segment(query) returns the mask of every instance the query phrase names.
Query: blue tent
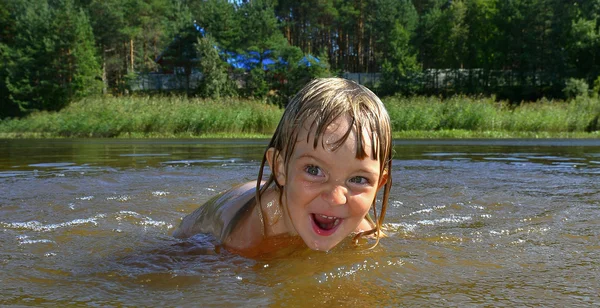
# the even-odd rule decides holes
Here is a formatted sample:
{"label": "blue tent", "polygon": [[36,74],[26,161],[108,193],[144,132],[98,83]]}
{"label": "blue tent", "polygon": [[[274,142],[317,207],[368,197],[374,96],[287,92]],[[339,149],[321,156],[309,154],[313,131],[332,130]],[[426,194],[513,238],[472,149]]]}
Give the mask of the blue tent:
{"label": "blue tent", "polygon": [[280,57],[273,59],[271,50],[267,50],[261,54],[261,53],[254,51],[249,52],[240,54],[233,52],[228,51],[220,52],[221,55],[227,63],[236,69],[243,69],[247,71],[257,67],[262,67],[263,70],[268,70],[272,68],[276,65],[287,65],[287,62]]}
{"label": "blue tent", "polygon": [[[218,50],[222,58],[231,66],[236,69],[243,69],[247,71],[257,67],[262,67],[263,70],[268,70],[278,65],[287,66],[289,63],[280,57],[275,59],[271,50],[267,50],[262,53],[255,51],[251,51],[244,53],[237,53],[230,51],[226,51],[220,50],[217,46],[213,46]],[[309,54],[303,57],[297,64],[309,67],[313,65],[313,63],[320,64],[320,60],[312,55]],[[206,32],[205,30],[194,22],[195,29],[204,37]]]}
{"label": "blue tent", "polygon": [[305,56],[299,61],[300,66],[301,65],[305,65],[303,66],[309,67],[313,65],[312,63],[317,63],[315,64],[321,65],[320,60],[312,55],[310,54],[309,54]]}

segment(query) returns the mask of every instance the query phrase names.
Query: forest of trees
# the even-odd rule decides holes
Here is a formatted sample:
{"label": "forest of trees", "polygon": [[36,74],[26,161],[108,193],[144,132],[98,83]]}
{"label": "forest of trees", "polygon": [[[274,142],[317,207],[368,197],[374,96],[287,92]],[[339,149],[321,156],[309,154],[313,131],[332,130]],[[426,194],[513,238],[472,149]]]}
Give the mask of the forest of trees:
{"label": "forest of trees", "polygon": [[[380,95],[405,94],[492,94],[516,100],[534,99],[543,96],[560,97],[566,94],[565,88],[590,89],[600,82],[600,0],[245,0],[234,1],[220,0],[0,0],[0,117],[24,115],[33,110],[59,110],[74,99],[91,95],[121,95],[129,92],[129,81],[138,75],[161,70],[155,60],[175,39],[192,35],[196,43],[188,57],[199,59],[195,64],[205,77],[194,94],[204,96],[236,95],[262,97],[274,92],[287,96],[308,78],[325,74],[340,75],[345,72],[381,73],[381,82],[374,86]],[[266,72],[259,68],[244,73],[243,87],[231,81],[234,72],[211,50],[212,46],[235,52],[272,51],[274,56],[284,58],[291,65],[274,72]],[[301,66],[294,64],[306,54],[316,55],[325,65]],[[205,29],[207,36],[203,37],[193,26],[194,22]]]}

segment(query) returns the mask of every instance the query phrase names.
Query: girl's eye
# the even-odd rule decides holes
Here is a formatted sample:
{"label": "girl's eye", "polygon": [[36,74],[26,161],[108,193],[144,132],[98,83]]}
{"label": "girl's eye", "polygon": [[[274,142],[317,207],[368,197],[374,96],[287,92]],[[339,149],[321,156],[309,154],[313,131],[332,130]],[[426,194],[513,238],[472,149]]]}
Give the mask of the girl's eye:
{"label": "girl's eye", "polygon": [[360,176],[356,176],[352,178],[351,177],[350,182],[360,184],[368,184],[369,182],[367,178]]}
{"label": "girl's eye", "polygon": [[309,174],[314,176],[318,176],[320,173],[320,168],[316,166],[310,165],[306,167],[305,166],[305,171]]}

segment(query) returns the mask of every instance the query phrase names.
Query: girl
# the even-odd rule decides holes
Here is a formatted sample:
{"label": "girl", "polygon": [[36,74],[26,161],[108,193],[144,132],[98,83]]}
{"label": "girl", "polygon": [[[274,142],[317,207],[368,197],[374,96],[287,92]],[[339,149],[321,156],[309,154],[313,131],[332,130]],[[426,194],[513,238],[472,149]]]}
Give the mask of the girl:
{"label": "girl", "polygon": [[[368,89],[354,82],[338,78],[324,78],[311,81],[289,102],[263,157],[256,183],[252,182],[240,186],[215,197],[186,217],[174,233],[174,237],[183,238],[199,233],[212,233],[226,249],[245,256],[253,257],[302,242],[311,249],[328,251],[352,233],[356,241],[360,236],[374,235],[379,243],[391,184],[392,145],[390,119],[380,99]],[[380,211],[376,208],[376,194],[382,187],[384,191]],[[270,168],[271,173],[265,183],[262,178],[266,162]],[[374,220],[368,215],[371,208]]]}

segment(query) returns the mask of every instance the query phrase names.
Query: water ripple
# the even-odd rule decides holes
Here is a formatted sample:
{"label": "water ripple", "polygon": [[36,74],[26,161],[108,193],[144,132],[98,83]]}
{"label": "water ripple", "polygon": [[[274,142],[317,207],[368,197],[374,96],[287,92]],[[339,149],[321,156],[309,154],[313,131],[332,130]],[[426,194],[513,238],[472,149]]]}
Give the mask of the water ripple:
{"label": "water ripple", "polygon": [[70,227],[87,224],[92,224],[96,226],[98,225],[97,220],[101,218],[106,218],[106,214],[98,214],[91,218],[81,219],[77,219],[67,222],[60,223],[56,224],[43,224],[39,221],[17,222],[8,223],[4,222],[0,222],[0,226],[7,229],[24,230],[29,230],[39,232],[46,232],[51,231],[62,228]]}

